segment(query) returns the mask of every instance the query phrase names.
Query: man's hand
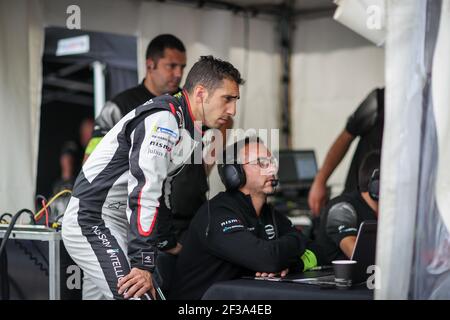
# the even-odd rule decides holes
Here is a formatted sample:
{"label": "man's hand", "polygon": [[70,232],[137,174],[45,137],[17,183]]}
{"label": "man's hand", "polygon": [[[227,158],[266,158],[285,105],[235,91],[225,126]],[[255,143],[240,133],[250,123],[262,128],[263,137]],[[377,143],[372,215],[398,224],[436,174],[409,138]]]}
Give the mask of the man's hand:
{"label": "man's hand", "polygon": [[124,277],[120,279],[117,286],[119,287],[118,293],[120,294],[124,293],[124,298],[128,299],[132,297],[136,298],[140,297],[149,291],[151,292],[153,299],[156,299],[156,295],[155,290],[153,286],[151,273],[149,271],[143,270],[136,268],[132,268],[130,273]]}
{"label": "man's hand", "polygon": [[287,268],[278,273],[274,273],[260,272],[256,272],[255,276],[258,277],[267,277],[272,278],[278,276],[280,276],[282,278],[286,276],[290,270]]}
{"label": "man's hand", "polygon": [[182,245],[179,243],[177,243],[176,247],[166,250],[164,252],[174,255],[178,255],[182,248]]}
{"label": "man's hand", "polygon": [[321,208],[325,205],[327,199],[327,195],[326,184],[320,181],[320,179],[315,179],[313,183],[309,192],[308,199],[308,204],[314,216],[319,216]]}

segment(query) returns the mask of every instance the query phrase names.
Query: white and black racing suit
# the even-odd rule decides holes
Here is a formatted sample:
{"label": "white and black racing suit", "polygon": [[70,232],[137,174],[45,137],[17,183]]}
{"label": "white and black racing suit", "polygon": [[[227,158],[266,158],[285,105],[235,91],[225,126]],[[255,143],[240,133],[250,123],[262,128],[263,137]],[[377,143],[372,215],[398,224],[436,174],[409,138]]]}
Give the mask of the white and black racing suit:
{"label": "white and black racing suit", "polygon": [[[158,248],[162,250],[167,250],[175,247],[177,242],[182,243],[187,229],[192,218],[200,207],[206,200],[206,193],[208,189],[207,179],[205,169],[203,164],[196,164],[192,163],[184,166],[182,171],[173,178],[169,182],[166,186],[166,191],[167,207],[171,210],[171,215],[159,215],[157,224],[158,244]],[[138,86],[130,88],[120,93],[109,101],[107,101],[100,114],[95,121],[95,125],[92,137],[86,149],[86,154],[90,155],[103,138],[120,120],[125,115],[138,106],[155,97],[153,93],[148,90],[144,84],[145,78]],[[189,184],[189,188],[185,187]]]}
{"label": "white and black racing suit", "polygon": [[202,130],[194,122],[187,95],[183,92],[173,96],[166,95],[152,99],[129,113],[114,126],[101,141],[84,165],[75,183],[72,196],[64,216],[62,232],[65,247],[73,259],[84,270],[83,299],[122,299],[117,290],[117,281],[130,272],[130,268],[135,267],[153,272],[156,258],[156,231],[159,215],[170,215],[163,192],[172,178],[183,169],[183,165],[190,160],[193,154],[198,155],[195,160],[201,162],[201,152],[193,152],[201,147]]}

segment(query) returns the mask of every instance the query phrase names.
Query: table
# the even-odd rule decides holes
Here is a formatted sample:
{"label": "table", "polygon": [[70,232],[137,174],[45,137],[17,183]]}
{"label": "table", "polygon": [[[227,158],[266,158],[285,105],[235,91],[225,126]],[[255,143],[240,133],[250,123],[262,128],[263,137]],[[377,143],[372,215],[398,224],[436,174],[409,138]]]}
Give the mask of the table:
{"label": "table", "polygon": [[360,286],[345,290],[340,290],[333,288],[324,289],[317,286],[311,285],[287,282],[279,282],[260,280],[238,279],[223,282],[219,282],[211,286],[204,295],[202,300],[372,300],[374,291],[369,289],[365,286]]}
{"label": "table", "polygon": [[[48,241],[49,247],[49,300],[60,300],[60,249],[61,233],[53,229],[44,226],[24,225],[16,225],[10,235],[9,239],[33,240]],[[3,238],[9,225],[0,225],[0,239],[4,239]]]}

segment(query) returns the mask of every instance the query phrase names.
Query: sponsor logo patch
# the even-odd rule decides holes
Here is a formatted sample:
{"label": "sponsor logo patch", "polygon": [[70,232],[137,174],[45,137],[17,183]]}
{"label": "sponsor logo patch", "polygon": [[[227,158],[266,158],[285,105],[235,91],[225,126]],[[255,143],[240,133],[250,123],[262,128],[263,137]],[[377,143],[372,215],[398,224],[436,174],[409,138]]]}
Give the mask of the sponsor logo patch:
{"label": "sponsor logo patch", "polygon": [[93,233],[94,233],[101,242],[102,246],[104,247],[111,248],[111,243],[106,234],[102,232],[99,226],[92,226],[91,228]]}
{"label": "sponsor logo patch", "polygon": [[178,136],[178,134],[172,130],[171,129],[155,125],[154,127],[153,125],[153,130],[151,130],[155,133],[160,133],[167,134],[173,137],[173,138],[177,138]]}
{"label": "sponsor logo patch", "polygon": [[265,226],[265,231],[267,235],[269,240],[271,240],[275,238],[275,233],[274,226],[270,224],[266,225]]}
{"label": "sponsor logo patch", "polygon": [[147,266],[154,266],[154,253],[152,252],[142,252],[142,265]]}
{"label": "sponsor logo patch", "polygon": [[118,210],[121,209],[121,208],[126,206],[126,203],[122,202],[114,202],[109,204],[108,204],[107,208],[110,209],[114,209]]}
{"label": "sponsor logo patch", "polygon": [[220,223],[220,225],[222,228],[223,233],[230,233],[235,231],[242,230],[244,229],[244,225],[242,223],[239,219],[229,219]]}
{"label": "sponsor logo patch", "polygon": [[166,150],[169,152],[173,149],[171,148],[173,147],[169,146],[169,143],[165,143],[152,140],[149,145],[151,147],[156,147],[161,149]]}
{"label": "sponsor logo patch", "polygon": [[157,247],[161,249],[161,248],[165,248],[168,244],[168,241],[166,240],[162,241],[157,243]]}
{"label": "sponsor logo patch", "polygon": [[153,103],[153,99],[151,99],[147,101],[143,104],[145,105],[152,104]]}
{"label": "sponsor logo patch", "polygon": [[352,227],[347,227],[344,225],[340,225],[338,228],[339,233],[352,232],[357,232],[357,229]]}

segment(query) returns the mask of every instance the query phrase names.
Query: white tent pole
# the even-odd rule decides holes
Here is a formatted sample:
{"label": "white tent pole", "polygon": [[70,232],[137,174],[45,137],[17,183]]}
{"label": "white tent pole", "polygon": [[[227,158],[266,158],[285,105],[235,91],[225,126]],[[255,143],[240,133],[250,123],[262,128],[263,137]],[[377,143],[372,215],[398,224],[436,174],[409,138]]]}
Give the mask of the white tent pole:
{"label": "white tent pole", "polygon": [[426,77],[426,72],[423,61],[426,20],[426,2],[408,1],[387,1],[387,16],[386,59],[385,71],[386,83],[384,128],[383,136],[381,168],[380,213],[378,219],[377,252],[376,264],[379,268],[378,279],[379,288],[375,290],[375,298],[379,300],[408,299],[413,257],[413,247],[415,240],[415,228],[420,167],[421,131],[423,100],[422,91]]}
{"label": "white tent pole", "polygon": [[94,84],[94,102],[95,118],[98,117],[105,103],[105,78],[104,73],[105,65],[98,61],[94,61],[91,65],[93,70]]}

